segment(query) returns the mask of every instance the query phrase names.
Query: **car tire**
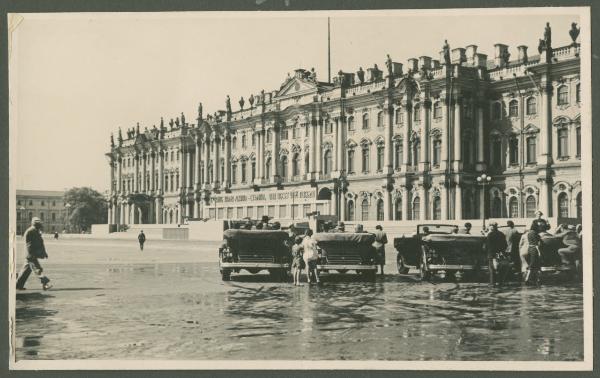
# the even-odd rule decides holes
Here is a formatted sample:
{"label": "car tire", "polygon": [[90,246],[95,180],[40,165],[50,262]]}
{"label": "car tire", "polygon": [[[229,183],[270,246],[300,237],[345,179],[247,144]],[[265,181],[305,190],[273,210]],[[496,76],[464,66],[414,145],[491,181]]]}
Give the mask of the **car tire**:
{"label": "car tire", "polygon": [[399,274],[408,274],[409,270],[409,268],[405,266],[404,260],[405,260],[403,256],[399,254],[397,258],[397,269]]}

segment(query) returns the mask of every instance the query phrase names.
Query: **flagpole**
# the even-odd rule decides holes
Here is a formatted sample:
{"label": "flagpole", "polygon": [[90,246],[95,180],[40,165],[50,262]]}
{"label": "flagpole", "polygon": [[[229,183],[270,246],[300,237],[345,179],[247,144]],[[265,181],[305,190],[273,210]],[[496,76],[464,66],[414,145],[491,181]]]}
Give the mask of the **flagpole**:
{"label": "flagpole", "polygon": [[331,83],[331,59],[330,40],[330,19],[328,16],[328,82]]}

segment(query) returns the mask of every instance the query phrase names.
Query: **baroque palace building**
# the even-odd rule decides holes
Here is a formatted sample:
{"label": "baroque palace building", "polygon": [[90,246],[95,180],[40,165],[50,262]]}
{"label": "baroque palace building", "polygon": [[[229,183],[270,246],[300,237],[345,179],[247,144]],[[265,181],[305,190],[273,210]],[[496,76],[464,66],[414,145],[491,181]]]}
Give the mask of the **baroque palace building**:
{"label": "baroque palace building", "polygon": [[[342,220],[455,220],[488,217],[531,218],[539,208],[546,216],[581,217],[580,45],[576,42],[579,30],[574,23],[569,33],[574,43],[554,49],[548,24],[538,47],[539,55],[529,56],[527,46],[518,46],[516,59],[510,59],[509,46],[496,43],[493,60],[478,51],[475,45],[451,49],[446,42],[437,60],[427,56],[409,59],[406,67],[388,57],[383,71],[376,66],[355,73],[339,72],[332,82],[317,81],[315,70],[298,69],[276,90],[239,99],[240,110],[233,111],[228,96],[225,109],[205,116],[200,103],[196,123],[188,123],[183,113],[174,120],[141,131],[139,125],[111,139],[110,162],[111,182],[109,219],[112,224],[138,223],[177,224],[189,219],[222,219],[259,218],[264,215],[280,219],[303,219],[310,211],[336,215]],[[482,172],[492,177],[490,184],[480,187],[476,179]]]}

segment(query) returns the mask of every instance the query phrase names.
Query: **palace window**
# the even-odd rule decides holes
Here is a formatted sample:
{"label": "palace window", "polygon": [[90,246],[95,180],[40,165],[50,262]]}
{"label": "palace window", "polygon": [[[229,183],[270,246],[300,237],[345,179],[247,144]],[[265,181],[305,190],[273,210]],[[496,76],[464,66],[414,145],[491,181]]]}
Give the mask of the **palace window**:
{"label": "palace window", "polygon": [[377,171],[381,171],[383,170],[384,160],[384,146],[378,146],[377,149]]}
{"label": "palace window", "polygon": [[[310,134],[310,123],[305,123],[304,125],[305,133],[305,137],[307,137],[308,138]],[[298,138],[299,136],[299,131],[298,133]]]}
{"label": "palace window", "polygon": [[565,105],[569,103],[568,92],[568,87],[565,85],[561,86],[557,89],[557,105]]}
{"label": "palace window", "polygon": [[511,197],[509,201],[509,217],[514,219],[519,217],[518,201],[516,197]]}
{"label": "palace window", "polygon": [[241,142],[242,148],[246,148],[247,143],[246,140],[246,136],[244,133],[242,136]]}
{"label": "palace window", "polygon": [[266,137],[267,141],[265,142],[269,143],[272,143],[272,134],[271,130],[267,130],[266,133]]}
{"label": "palace window", "polygon": [[580,98],[581,94],[580,85],[579,82],[576,86],[576,102],[579,103],[581,102],[581,96]]}
{"label": "palace window", "polygon": [[283,140],[287,140],[289,136],[289,129],[286,127],[282,127],[281,132],[281,139]]}
{"label": "palace window", "polygon": [[577,214],[577,218],[582,218],[582,194],[583,193],[579,192],[576,197]]}
{"label": "palace window", "polygon": [[180,177],[178,173],[176,176],[176,189],[177,191],[181,188],[179,186]]}
{"label": "palace window", "polygon": [[242,183],[246,183],[247,168],[247,164],[244,160],[241,165],[241,181]]}
{"label": "palace window", "polygon": [[421,108],[418,104],[414,106],[413,111],[413,120],[416,122],[420,122],[421,120]]}
{"label": "palace window", "polygon": [[436,101],[433,106],[433,115],[434,119],[441,119],[442,117],[442,105],[441,101]]}
{"label": "palace window", "polygon": [[354,173],[354,150],[348,150],[347,165],[348,173]]}
{"label": "palace window", "polygon": [[281,174],[282,177],[285,181],[288,177],[288,160],[287,155],[283,155],[281,158],[281,163],[282,167]]}
{"label": "palace window", "polygon": [[568,129],[566,128],[562,128],[558,130],[558,157],[560,158],[564,158],[568,157]]}
{"label": "palace window", "polygon": [[45,215],[42,211],[40,214],[40,218],[43,222],[45,219]]}
{"label": "palace window", "polygon": [[236,184],[237,182],[237,165],[235,164],[234,163],[231,167],[231,182],[232,184]]}
{"label": "palace window", "polygon": [[565,218],[569,217],[569,203],[567,193],[561,192],[558,196],[557,201],[558,203],[558,207],[559,217]]}
{"label": "palace window", "polygon": [[501,119],[502,111],[502,103],[500,102],[494,102],[492,105],[492,119],[495,120],[499,120]]}
{"label": "palace window", "polygon": [[380,111],[377,116],[377,127],[382,128],[384,125],[383,113],[384,112]]}
{"label": "palace window", "polygon": [[420,147],[421,149],[420,143],[418,140],[414,140],[412,144],[412,153],[413,151],[412,165],[413,167],[417,167],[419,163],[420,153]]}
{"label": "palace window", "polygon": [[287,215],[287,206],[285,205],[280,205],[279,208],[279,217],[280,219],[284,219]]}
{"label": "palace window", "polygon": [[414,201],[413,199],[412,210],[412,220],[420,220],[420,199],[419,197],[415,197]]}
{"label": "palace window", "polygon": [[354,119],[354,117],[349,117],[348,120],[348,130],[351,131],[355,130]]}
{"label": "palace window", "polygon": [[265,169],[265,176],[267,179],[271,177],[271,159],[269,156],[266,160]]}
{"label": "palace window", "polygon": [[253,161],[251,163],[251,179],[253,183],[256,178],[256,163],[257,162]]}
{"label": "palace window", "polygon": [[491,211],[492,217],[497,218],[502,217],[502,202],[500,198],[496,195],[493,199],[492,202],[492,207]]}
{"label": "palace window", "polygon": [[348,221],[354,221],[355,216],[354,215],[354,201],[350,200],[347,203],[347,217],[346,217]]}
{"label": "palace window", "polygon": [[379,221],[383,221],[384,219],[384,203],[382,199],[378,199],[377,202],[377,220]]}
{"label": "palace window", "polygon": [[400,124],[403,123],[403,113],[401,108],[396,108],[395,113],[395,122],[396,124]]}
{"label": "palace window", "polygon": [[576,156],[579,158],[581,155],[581,127],[577,127],[576,130]]}
{"label": "palace window", "polygon": [[362,171],[363,173],[367,173],[369,170],[369,148],[366,146],[365,145],[362,149]]}
{"label": "palace window", "polygon": [[435,196],[434,198],[432,208],[433,206],[432,212],[433,210],[433,220],[440,220],[441,218],[441,200],[439,196]]}
{"label": "palace window", "polygon": [[537,102],[535,97],[531,97],[527,99],[526,103],[527,111],[527,115],[533,115],[537,114]]}
{"label": "palace window", "polygon": [[331,173],[332,167],[332,154],[331,150],[326,150],[324,154],[323,169],[323,173],[326,175]]}
{"label": "palace window", "polygon": [[434,167],[439,167],[441,158],[441,153],[442,141],[439,139],[435,139],[433,143],[433,157],[432,162]]}
{"label": "palace window", "polygon": [[300,175],[299,162],[299,154],[297,153],[295,153],[292,158],[292,176],[296,176]]}
{"label": "palace window", "polygon": [[180,152],[181,151],[177,150],[177,155],[176,153],[177,161],[180,161]]}
{"label": "palace window", "polygon": [[[298,138],[299,130],[299,126],[298,128],[295,124],[293,127],[292,125],[292,138],[294,139]],[[308,134],[307,135],[308,137]]]}
{"label": "palace window", "polygon": [[368,129],[369,127],[369,117],[368,113],[364,113],[362,117],[362,128],[364,129]]}
{"label": "palace window", "polygon": [[256,144],[256,134],[254,133],[252,133],[251,140],[252,146],[255,146]]}
{"label": "palace window", "polygon": [[395,145],[395,169],[399,169],[403,162],[403,150],[402,141],[398,140]]}
{"label": "palace window", "polygon": [[232,139],[232,149],[234,149],[234,151],[237,147],[237,138],[234,136]]}
{"label": "palace window", "polygon": [[42,200],[41,202],[41,206],[45,206],[45,201]]}
{"label": "palace window", "polygon": [[493,164],[497,166],[499,168],[501,168],[502,164],[502,143],[501,139],[498,137],[492,140],[492,149],[493,153],[492,160]]}
{"label": "palace window", "polygon": [[400,197],[396,199],[395,206],[395,220],[402,220],[402,200]]}
{"label": "palace window", "polygon": [[511,136],[509,139],[509,164],[512,165],[517,165],[518,163],[518,140],[516,136]]}
{"label": "palace window", "polygon": [[51,219],[52,221],[56,221],[56,213],[51,213]]}
{"label": "palace window", "polygon": [[327,134],[331,134],[333,131],[333,123],[331,122],[325,122],[324,129],[324,133]]}
{"label": "palace window", "polygon": [[305,174],[308,174],[310,169],[310,157],[309,152],[305,152],[304,165]]}
{"label": "palace window", "polygon": [[529,164],[536,163],[536,138],[535,136],[531,136],[527,138],[527,163]]}
{"label": "palace window", "polygon": [[537,204],[536,199],[533,195],[529,195],[526,200],[526,212],[525,216],[528,218],[532,218],[535,217],[535,213],[537,209]]}
{"label": "palace window", "polygon": [[364,221],[368,221],[369,215],[369,204],[367,199],[365,199],[362,201],[361,208],[361,220]]}
{"label": "palace window", "polygon": [[509,102],[509,115],[510,117],[514,117],[518,116],[518,102],[517,100],[513,100]]}
{"label": "palace window", "polygon": [[302,218],[308,218],[308,214],[310,211],[310,204],[304,204],[302,208]]}

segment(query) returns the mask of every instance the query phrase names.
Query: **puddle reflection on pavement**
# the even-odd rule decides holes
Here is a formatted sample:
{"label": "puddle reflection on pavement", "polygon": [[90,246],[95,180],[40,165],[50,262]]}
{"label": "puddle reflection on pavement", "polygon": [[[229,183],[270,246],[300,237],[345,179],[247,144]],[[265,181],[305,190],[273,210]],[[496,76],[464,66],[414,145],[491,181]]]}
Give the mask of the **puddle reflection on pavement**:
{"label": "puddle reflection on pavement", "polygon": [[54,279],[61,287],[49,292],[33,291],[17,296],[17,359],[272,359],[431,360],[583,360],[583,298],[581,285],[557,285],[535,288],[516,286],[492,288],[485,284],[421,283],[411,278],[389,274],[374,283],[355,281],[353,275],[324,278],[324,285],[295,287],[290,283],[270,283],[267,275],[235,276],[231,282],[221,282],[216,263],[190,263],[186,264],[145,264],[53,266]]}

